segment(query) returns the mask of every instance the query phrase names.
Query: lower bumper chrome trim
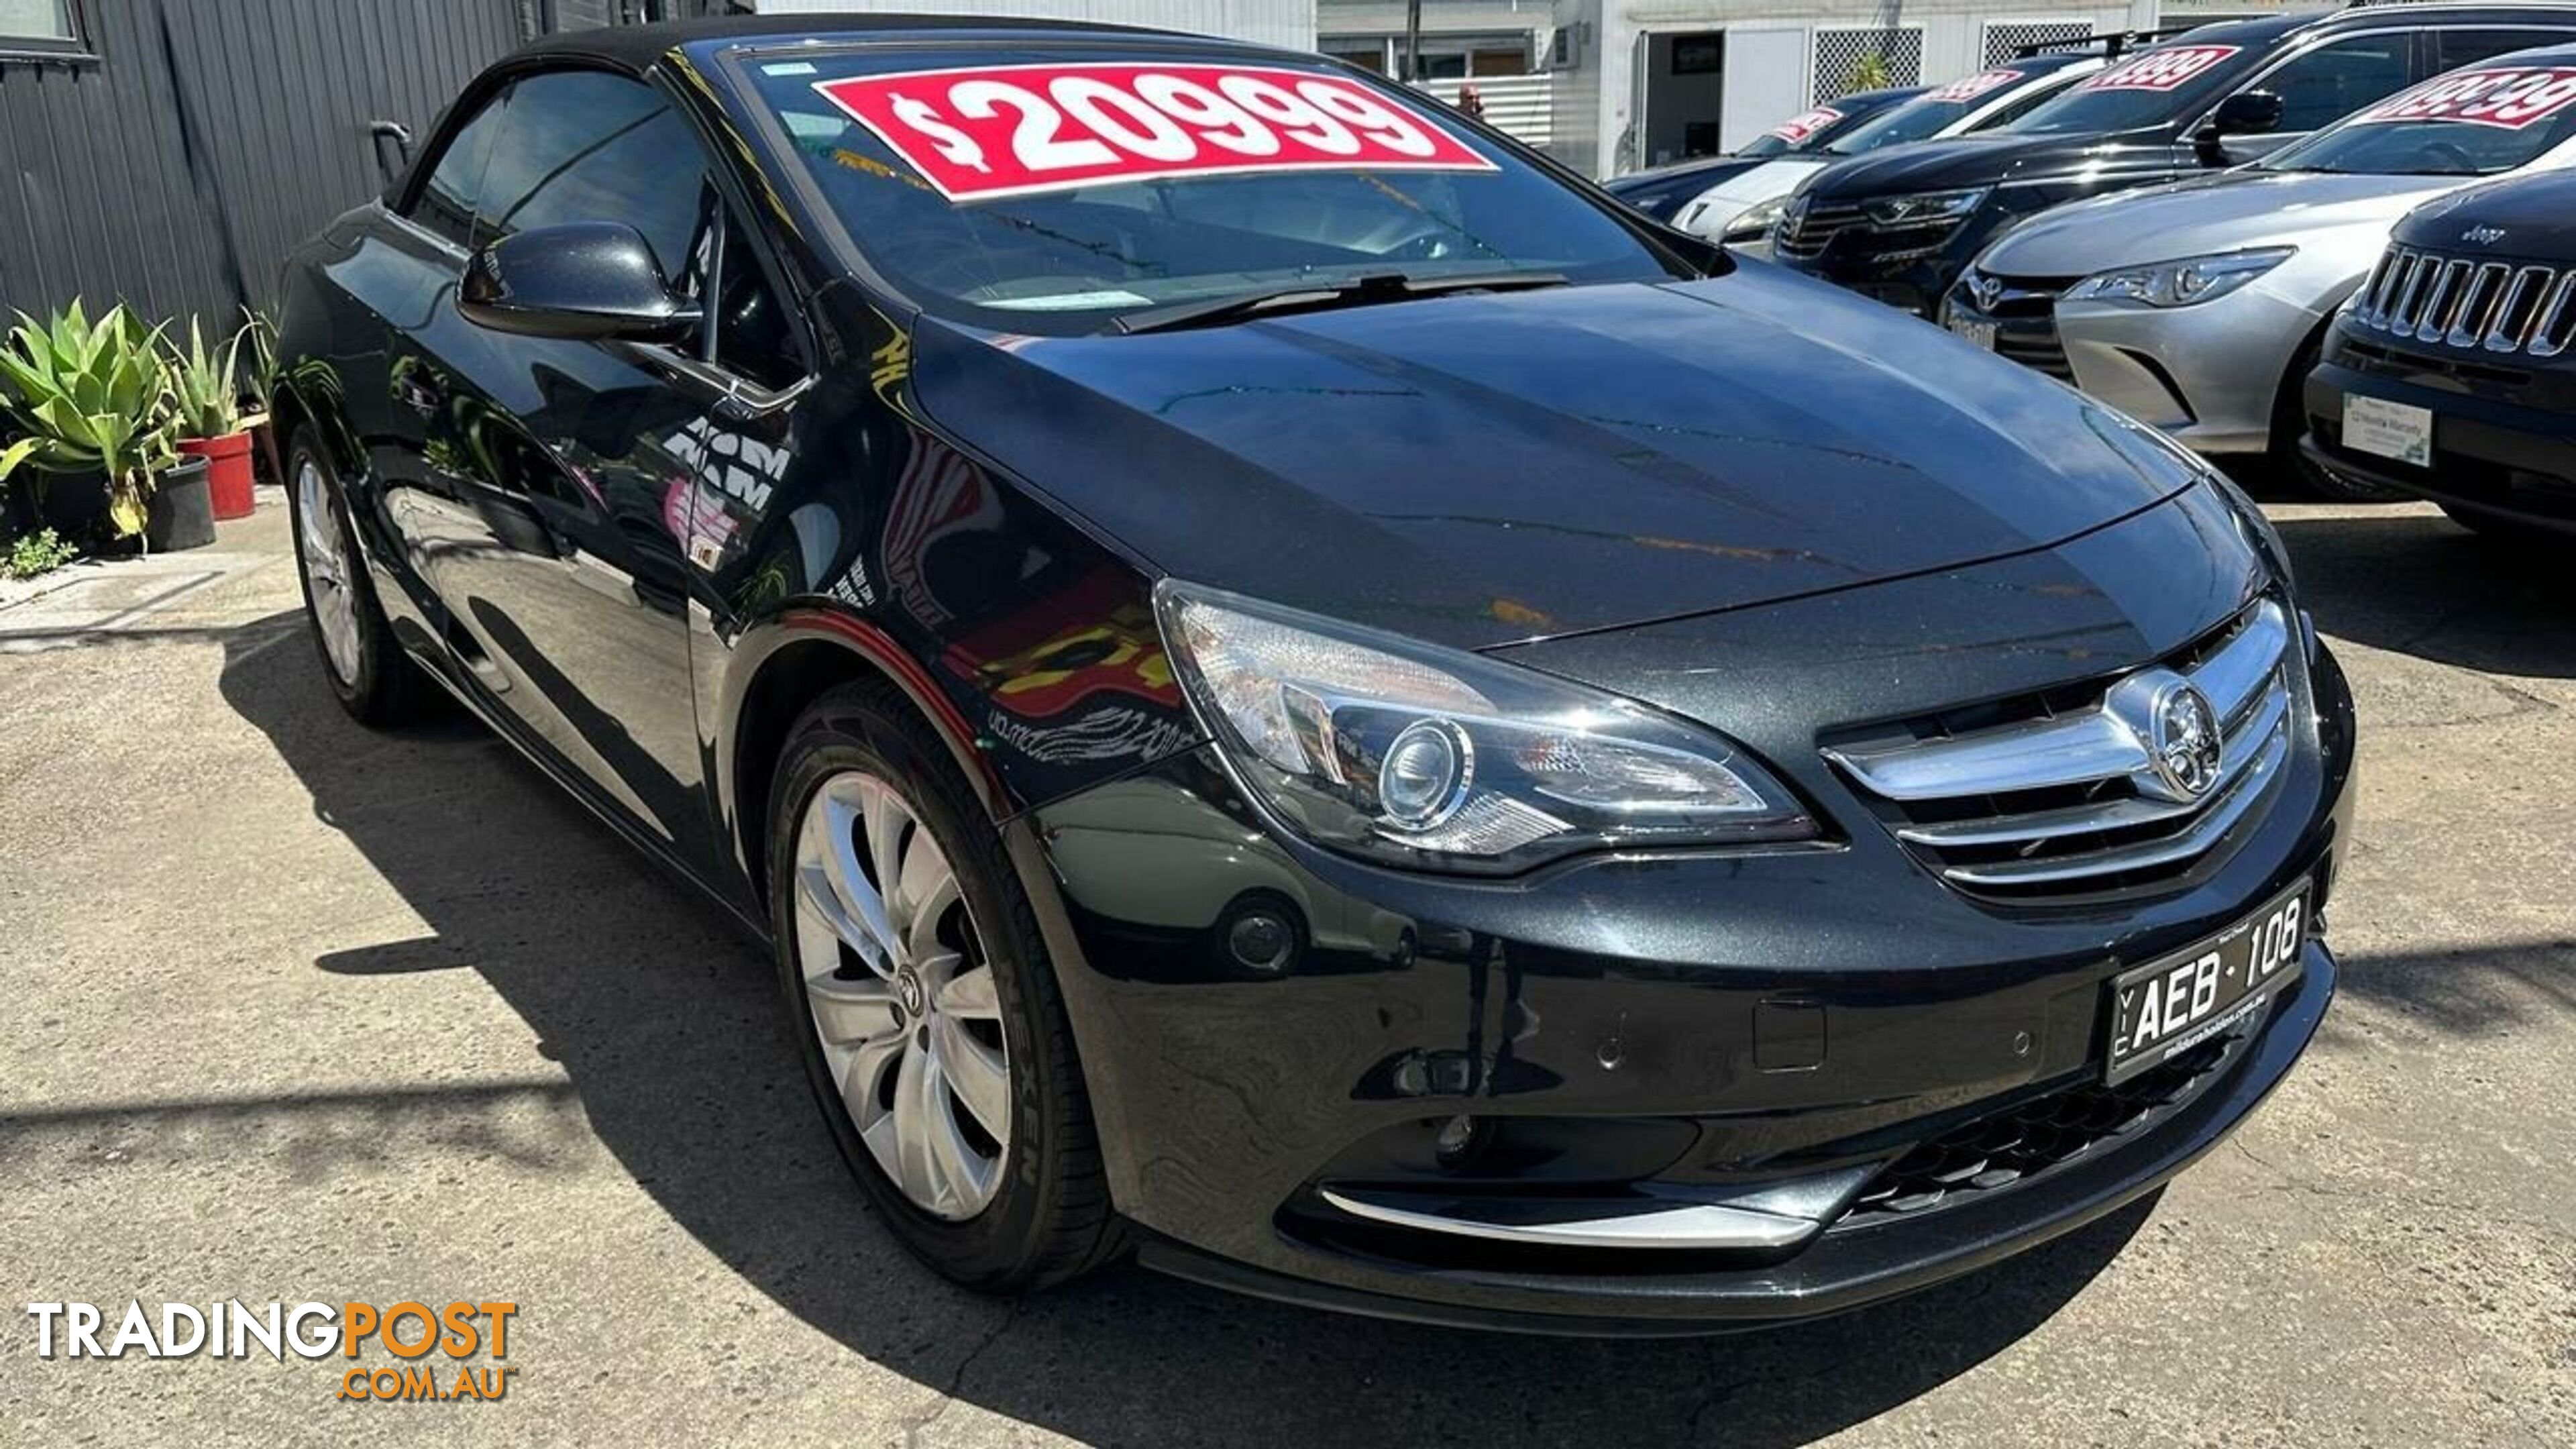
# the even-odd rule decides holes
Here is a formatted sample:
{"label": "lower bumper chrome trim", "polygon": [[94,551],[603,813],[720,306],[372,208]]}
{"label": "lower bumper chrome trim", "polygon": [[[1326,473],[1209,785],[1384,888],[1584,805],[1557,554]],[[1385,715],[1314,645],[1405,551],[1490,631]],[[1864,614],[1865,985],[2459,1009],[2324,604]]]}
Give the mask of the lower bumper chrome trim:
{"label": "lower bumper chrome trim", "polygon": [[[1632,1212],[1573,1218],[1537,1217],[1535,1204],[1502,1201],[1477,1205],[1487,1216],[1403,1206],[1349,1189],[1321,1188],[1318,1194],[1331,1206],[1354,1217],[1418,1231],[1512,1243],[1561,1247],[1660,1250],[1778,1249],[1794,1246],[1816,1235],[1824,1225],[1817,1220],[1742,1207],[1703,1203],[1649,1205]],[[1499,1216],[1499,1209],[1510,1209],[1510,1218]]]}

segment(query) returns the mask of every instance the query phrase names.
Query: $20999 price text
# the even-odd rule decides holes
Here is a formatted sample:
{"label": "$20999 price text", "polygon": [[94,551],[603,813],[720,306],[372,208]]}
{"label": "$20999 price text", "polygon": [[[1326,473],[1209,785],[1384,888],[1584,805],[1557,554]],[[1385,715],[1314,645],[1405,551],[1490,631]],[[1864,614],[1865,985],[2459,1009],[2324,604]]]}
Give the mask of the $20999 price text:
{"label": "$20999 price text", "polygon": [[815,90],[879,137],[943,195],[961,201],[1173,176],[1277,170],[1492,170],[1496,167],[1433,120],[1359,82],[1326,73],[1285,68],[1195,65],[1086,64],[1025,66],[897,73],[818,82]]}

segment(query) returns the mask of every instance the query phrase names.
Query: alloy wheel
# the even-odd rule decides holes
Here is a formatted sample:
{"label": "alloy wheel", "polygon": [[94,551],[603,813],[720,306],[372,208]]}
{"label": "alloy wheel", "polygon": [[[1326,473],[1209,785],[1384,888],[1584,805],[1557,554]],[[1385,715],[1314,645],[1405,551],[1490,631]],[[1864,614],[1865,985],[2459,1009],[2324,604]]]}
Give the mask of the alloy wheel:
{"label": "alloy wheel", "polygon": [[994,973],[951,865],[912,806],[890,782],[866,772],[844,771],[825,780],[806,805],[796,841],[793,893],[797,961],[815,1031],[850,1121],[879,1167],[913,1205],[944,1220],[971,1218],[994,1199],[1008,1155],[1014,1097]]}
{"label": "alloy wheel", "polygon": [[295,480],[301,534],[299,555],[315,624],[328,663],[342,684],[353,684],[357,679],[360,649],[360,627],[349,562],[329,490],[317,464],[310,457],[299,459]]}

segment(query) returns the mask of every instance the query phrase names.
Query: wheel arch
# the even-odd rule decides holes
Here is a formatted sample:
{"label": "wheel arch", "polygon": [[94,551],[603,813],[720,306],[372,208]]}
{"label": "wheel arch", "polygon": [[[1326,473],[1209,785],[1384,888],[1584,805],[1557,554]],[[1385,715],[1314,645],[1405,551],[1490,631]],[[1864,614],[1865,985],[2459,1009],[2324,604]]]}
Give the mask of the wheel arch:
{"label": "wheel arch", "polygon": [[857,681],[889,687],[938,734],[988,814],[998,820],[1010,813],[1006,793],[967,720],[927,671],[882,630],[847,614],[823,609],[791,610],[739,645],[720,718],[725,728],[715,747],[722,765],[723,809],[745,875],[759,899],[767,899],[767,814],[779,756],[795,720],[824,692]]}
{"label": "wheel arch", "polygon": [[284,481],[286,460],[298,439],[312,437],[342,479],[356,479],[365,473],[365,454],[354,430],[334,409],[317,405],[291,372],[281,379],[270,400],[270,425],[277,476]]}
{"label": "wheel arch", "polygon": [[[2340,288],[2326,298],[2320,315],[2293,347],[2272,398],[2268,415],[2272,433],[2270,445],[2294,456],[2300,434],[2305,431],[2303,393],[2306,376],[2321,358],[2324,341],[2343,303],[2364,279],[2356,279],[2352,286]],[[2285,422],[2291,429],[2286,438],[2281,435]]]}

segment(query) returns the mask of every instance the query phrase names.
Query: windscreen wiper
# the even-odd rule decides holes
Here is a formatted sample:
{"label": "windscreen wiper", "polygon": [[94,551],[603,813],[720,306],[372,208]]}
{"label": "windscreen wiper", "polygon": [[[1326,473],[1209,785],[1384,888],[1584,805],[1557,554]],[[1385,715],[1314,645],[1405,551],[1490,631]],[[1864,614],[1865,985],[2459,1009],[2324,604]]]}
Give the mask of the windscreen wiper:
{"label": "windscreen wiper", "polygon": [[1461,292],[1522,290],[1564,285],[1567,280],[1561,273],[1521,270],[1489,273],[1414,277],[1399,273],[1373,274],[1345,283],[1327,286],[1303,285],[1182,302],[1130,312],[1116,319],[1114,326],[1123,333],[1132,334],[1217,325],[1254,316],[1365,305]]}

